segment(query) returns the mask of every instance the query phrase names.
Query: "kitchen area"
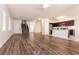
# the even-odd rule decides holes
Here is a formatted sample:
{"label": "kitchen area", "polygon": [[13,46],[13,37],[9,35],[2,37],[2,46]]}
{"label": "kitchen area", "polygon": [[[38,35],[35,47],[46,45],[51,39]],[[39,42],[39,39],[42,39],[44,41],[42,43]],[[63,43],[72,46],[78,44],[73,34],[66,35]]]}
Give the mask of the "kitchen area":
{"label": "kitchen area", "polygon": [[55,37],[64,38],[64,39],[68,39],[73,36],[75,36],[75,31],[74,20],[67,20],[69,21],[64,21],[52,23],[49,23],[49,34]]}

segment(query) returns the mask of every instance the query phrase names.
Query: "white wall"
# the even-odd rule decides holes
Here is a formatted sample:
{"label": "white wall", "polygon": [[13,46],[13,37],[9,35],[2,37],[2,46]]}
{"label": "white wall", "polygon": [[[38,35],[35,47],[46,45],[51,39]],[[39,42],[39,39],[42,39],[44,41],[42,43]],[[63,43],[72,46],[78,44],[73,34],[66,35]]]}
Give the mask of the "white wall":
{"label": "white wall", "polygon": [[3,14],[1,10],[0,11],[0,33],[2,31],[3,23],[2,22],[3,18]]}
{"label": "white wall", "polygon": [[13,20],[12,20],[8,11],[5,5],[0,5],[0,49],[6,41],[12,36],[13,32]]}
{"label": "white wall", "polygon": [[22,33],[21,26],[21,20],[14,19],[14,34],[18,34]]}
{"label": "white wall", "polygon": [[35,23],[34,21],[30,22],[29,23],[29,31],[30,33],[34,33]]}
{"label": "white wall", "polygon": [[72,40],[77,41],[79,42],[79,19],[76,19],[75,22],[75,38]]}
{"label": "white wall", "polygon": [[48,18],[44,18],[43,20],[42,18],[42,34],[47,35],[49,35],[49,19]]}

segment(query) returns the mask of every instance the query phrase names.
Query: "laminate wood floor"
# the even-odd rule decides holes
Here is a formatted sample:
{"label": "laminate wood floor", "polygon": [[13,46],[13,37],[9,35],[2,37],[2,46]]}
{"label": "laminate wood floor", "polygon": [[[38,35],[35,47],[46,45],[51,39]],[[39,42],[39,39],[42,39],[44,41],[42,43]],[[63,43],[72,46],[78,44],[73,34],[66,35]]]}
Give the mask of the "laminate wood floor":
{"label": "laminate wood floor", "polygon": [[24,35],[20,34],[16,34],[14,35],[4,44],[0,50],[0,54],[3,55],[78,55],[79,53],[79,42],[77,42],[69,40],[59,38],[50,36],[47,36],[39,34],[30,34],[26,35],[28,34]]}

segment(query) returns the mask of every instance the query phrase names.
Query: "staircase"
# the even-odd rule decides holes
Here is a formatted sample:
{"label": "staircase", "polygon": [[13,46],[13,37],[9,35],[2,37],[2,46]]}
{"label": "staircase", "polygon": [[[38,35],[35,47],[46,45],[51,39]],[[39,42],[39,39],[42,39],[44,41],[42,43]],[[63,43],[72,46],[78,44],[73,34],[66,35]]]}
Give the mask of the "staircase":
{"label": "staircase", "polygon": [[29,32],[29,28],[26,22],[26,20],[23,20],[21,26],[22,30],[22,34],[28,34]]}

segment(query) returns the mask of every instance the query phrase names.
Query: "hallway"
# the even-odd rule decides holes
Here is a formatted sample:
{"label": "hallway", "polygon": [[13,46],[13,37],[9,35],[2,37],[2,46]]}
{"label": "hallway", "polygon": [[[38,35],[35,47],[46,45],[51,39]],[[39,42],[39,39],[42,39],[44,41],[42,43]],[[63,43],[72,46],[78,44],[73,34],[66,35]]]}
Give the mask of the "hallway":
{"label": "hallway", "polygon": [[72,55],[79,54],[79,42],[71,41],[72,40],[67,40],[55,37],[49,36],[47,36],[39,34],[30,33],[29,35],[25,34],[27,35],[17,34],[13,35],[2,47],[0,50],[0,54],[3,55],[8,55],[6,54],[11,55],[59,55],[57,54],[62,55],[70,55],[71,54]]}

